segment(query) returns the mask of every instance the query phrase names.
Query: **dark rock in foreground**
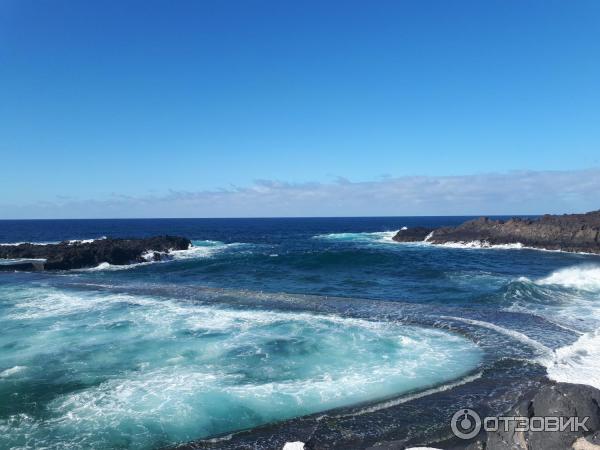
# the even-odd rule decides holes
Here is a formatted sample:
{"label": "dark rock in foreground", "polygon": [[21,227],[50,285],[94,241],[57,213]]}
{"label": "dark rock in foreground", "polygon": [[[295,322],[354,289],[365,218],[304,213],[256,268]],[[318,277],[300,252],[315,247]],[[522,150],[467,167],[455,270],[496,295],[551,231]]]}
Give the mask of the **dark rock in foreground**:
{"label": "dark rock in foreground", "polygon": [[478,241],[483,245],[521,244],[526,247],[574,252],[600,253],[600,210],[583,214],[557,215],[545,215],[537,219],[528,219],[514,218],[506,221],[481,218],[469,221],[455,227],[443,227],[435,229],[413,229],[401,230],[393,238],[396,242],[414,242],[419,236],[423,236],[423,241],[427,236],[427,242],[437,244]]}
{"label": "dark rock in foreground", "polygon": [[44,245],[27,243],[16,245],[6,245],[0,246],[0,259],[11,260],[17,260],[12,263],[0,264],[0,270],[28,270],[39,269],[41,265],[31,262],[21,260],[44,260],[43,267],[47,270],[64,270],[95,267],[102,263],[108,263],[112,265],[124,265],[152,260],[156,261],[168,257],[169,252],[175,250],[184,250],[190,248],[191,242],[188,238],[172,236],[158,236],[149,238],[131,239],[104,239],[92,241],[67,241],[56,244],[48,244]]}
{"label": "dark rock in foreground", "polygon": [[[599,433],[600,429],[600,391],[591,386],[565,383],[555,383],[557,384],[544,386],[532,396],[526,397],[504,416],[531,418],[544,418],[553,417],[562,418],[566,421],[570,418],[577,418],[585,427],[573,427],[575,431],[571,431],[569,426],[565,431],[520,431],[516,428],[519,424],[512,422],[507,432],[503,426],[498,431],[488,433],[487,438],[483,439],[464,447],[465,449],[478,448],[484,448],[488,450],[563,450],[567,449],[584,450],[596,450],[600,449]],[[520,424],[520,429],[528,428]]]}
{"label": "dark rock in foreground", "polygon": [[[499,421],[498,431],[482,432],[476,437],[470,440],[451,439],[447,441],[430,444],[427,448],[450,450],[600,450],[600,390],[587,385],[552,382],[524,395],[515,407],[499,417],[505,417],[529,419],[536,418],[532,421],[520,422],[512,420]],[[407,446],[391,442],[379,442],[366,450],[404,450]],[[561,418],[564,424],[571,420],[576,426],[565,426],[565,431],[556,431],[552,425],[544,430],[536,430],[543,428],[542,421],[560,422]],[[526,424],[531,423],[537,429],[532,432]],[[509,424],[506,428],[504,422]],[[583,427],[577,425],[582,423]]]}

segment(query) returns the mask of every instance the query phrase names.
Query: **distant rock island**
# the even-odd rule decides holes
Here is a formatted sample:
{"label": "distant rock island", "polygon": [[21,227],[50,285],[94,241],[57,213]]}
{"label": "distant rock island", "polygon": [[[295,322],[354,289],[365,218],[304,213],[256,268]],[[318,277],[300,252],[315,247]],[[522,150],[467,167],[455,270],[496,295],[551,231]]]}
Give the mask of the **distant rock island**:
{"label": "distant rock island", "polygon": [[184,250],[190,248],[191,242],[188,238],[173,236],[158,236],[149,238],[125,239],[102,239],[90,241],[66,241],[55,244],[42,244],[26,243],[0,246],[0,270],[65,270],[95,267],[102,263],[108,263],[112,265],[122,265],[150,261],[157,261],[169,257],[169,252],[176,250]]}
{"label": "distant rock island", "polygon": [[600,210],[583,214],[545,215],[535,219],[513,218],[509,220],[494,220],[484,217],[469,221],[457,226],[451,227],[429,228],[419,227],[400,230],[393,238],[396,242],[411,242],[424,241],[434,244],[479,242],[483,246],[514,244],[520,244],[525,247],[572,252],[600,253]]}

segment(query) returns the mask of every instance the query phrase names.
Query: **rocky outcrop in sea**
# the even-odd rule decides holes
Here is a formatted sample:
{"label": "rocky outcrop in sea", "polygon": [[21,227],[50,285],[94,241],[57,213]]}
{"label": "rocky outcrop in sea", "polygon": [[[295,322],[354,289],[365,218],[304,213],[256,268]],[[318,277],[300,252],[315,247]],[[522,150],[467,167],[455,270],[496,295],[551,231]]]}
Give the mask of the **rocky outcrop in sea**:
{"label": "rocky outcrop in sea", "polygon": [[0,245],[0,261],[4,260],[0,266],[0,270],[65,270],[95,267],[103,263],[114,265],[123,265],[164,259],[168,259],[171,251],[188,249],[192,243],[189,239],[175,236],[157,236],[148,238],[126,239],[102,239],[90,241],[66,241],[55,244],[42,244],[24,243],[16,245]]}
{"label": "rocky outcrop in sea", "polygon": [[600,210],[583,214],[547,215],[534,219],[513,218],[509,220],[494,220],[484,217],[469,221],[454,227],[442,227],[434,229],[420,228],[401,230],[392,238],[398,242],[406,242],[425,241],[432,244],[463,243],[477,243],[482,246],[488,246],[514,244],[519,244],[525,247],[573,252],[600,253]]}

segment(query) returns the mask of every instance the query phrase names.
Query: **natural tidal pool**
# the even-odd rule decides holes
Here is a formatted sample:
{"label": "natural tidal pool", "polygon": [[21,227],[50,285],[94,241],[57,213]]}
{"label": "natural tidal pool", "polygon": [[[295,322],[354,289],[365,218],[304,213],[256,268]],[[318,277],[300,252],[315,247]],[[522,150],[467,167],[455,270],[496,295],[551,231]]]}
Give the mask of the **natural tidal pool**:
{"label": "natural tidal pool", "polygon": [[61,288],[32,283],[0,287],[0,432],[7,447],[92,448],[151,448],[208,437],[328,409],[381,399],[436,385],[460,377],[473,370],[481,361],[482,351],[468,339],[439,330],[390,322],[380,322],[330,315],[230,307],[177,299]]}

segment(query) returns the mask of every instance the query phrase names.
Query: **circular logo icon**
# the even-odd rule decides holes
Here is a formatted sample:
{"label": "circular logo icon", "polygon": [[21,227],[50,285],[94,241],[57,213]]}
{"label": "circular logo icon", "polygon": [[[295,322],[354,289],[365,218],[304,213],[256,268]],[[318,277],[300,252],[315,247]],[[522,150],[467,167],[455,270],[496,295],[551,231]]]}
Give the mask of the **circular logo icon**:
{"label": "circular logo icon", "polygon": [[452,416],[451,423],[451,428],[455,436],[461,439],[470,439],[476,436],[480,432],[482,424],[480,416],[474,411],[470,409],[461,409]]}

